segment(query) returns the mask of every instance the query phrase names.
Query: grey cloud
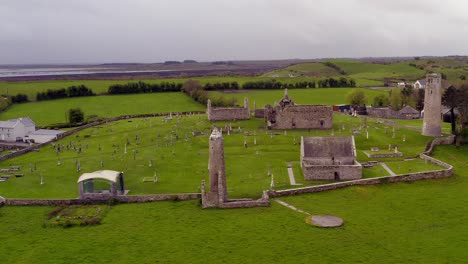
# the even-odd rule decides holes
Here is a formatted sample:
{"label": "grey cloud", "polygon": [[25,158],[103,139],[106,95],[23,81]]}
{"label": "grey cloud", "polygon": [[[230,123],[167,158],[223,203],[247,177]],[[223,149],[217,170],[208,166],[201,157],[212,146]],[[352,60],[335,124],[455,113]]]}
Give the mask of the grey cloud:
{"label": "grey cloud", "polygon": [[196,1],[186,0],[131,0],[16,0],[0,2],[0,63],[89,63],[112,62],[154,62],[168,60],[179,60],[188,58],[200,60],[263,59],[378,56],[444,55],[455,54],[468,55],[468,35],[462,34],[468,25],[467,15],[468,2],[451,0],[442,1],[430,0],[415,0],[411,1],[397,0],[327,0],[294,0],[290,1],[278,0],[200,0]]}

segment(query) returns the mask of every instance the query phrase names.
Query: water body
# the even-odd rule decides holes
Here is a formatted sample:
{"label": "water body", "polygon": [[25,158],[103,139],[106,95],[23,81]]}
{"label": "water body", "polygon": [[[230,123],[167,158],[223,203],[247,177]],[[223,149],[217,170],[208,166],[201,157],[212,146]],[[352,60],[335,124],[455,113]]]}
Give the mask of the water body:
{"label": "water body", "polygon": [[127,73],[143,73],[164,72],[171,70],[127,70],[120,68],[93,67],[54,67],[46,68],[48,67],[33,68],[29,67],[23,68],[15,66],[13,67],[0,67],[0,78],[19,77],[47,76],[75,75],[97,74],[100,73],[110,74]]}

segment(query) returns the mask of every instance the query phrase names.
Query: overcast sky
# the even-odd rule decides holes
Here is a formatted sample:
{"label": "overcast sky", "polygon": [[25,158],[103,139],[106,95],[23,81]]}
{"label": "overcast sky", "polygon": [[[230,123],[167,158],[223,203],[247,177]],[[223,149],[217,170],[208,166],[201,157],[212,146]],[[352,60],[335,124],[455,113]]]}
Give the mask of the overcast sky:
{"label": "overcast sky", "polygon": [[468,55],[468,1],[459,0],[251,0],[0,0],[0,64],[45,63],[157,62],[171,60],[195,59],[202,61],[224,60],[271,59],[341,57],[444,55]]}

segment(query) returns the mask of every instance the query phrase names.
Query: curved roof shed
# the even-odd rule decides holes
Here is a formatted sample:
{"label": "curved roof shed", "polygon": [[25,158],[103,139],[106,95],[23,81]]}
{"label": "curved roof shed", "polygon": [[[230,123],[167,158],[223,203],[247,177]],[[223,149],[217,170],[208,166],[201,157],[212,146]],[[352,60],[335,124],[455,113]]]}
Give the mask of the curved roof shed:
{"label": "curved roof shed", "polygon": [[99,170],[101,171],[97,171],[90,173],[85,173],[80,176],[77,182],[79,183],[86,180],[93,179],[102,179],[110,181],[116,183],[121,172],[114,171],[110,170]]}

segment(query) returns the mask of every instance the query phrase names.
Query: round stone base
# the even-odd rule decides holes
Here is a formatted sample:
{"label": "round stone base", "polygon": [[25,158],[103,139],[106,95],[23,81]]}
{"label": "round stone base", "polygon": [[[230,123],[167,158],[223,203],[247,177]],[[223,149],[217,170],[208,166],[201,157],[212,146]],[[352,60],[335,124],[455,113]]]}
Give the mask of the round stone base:
{"label": "round stone base", "polygon": [[319,227],[339,227],[343,225],[344,221],[344,220],[338,217],[329,215],[313,215],[306,218],[306,222],[309,224]]}

